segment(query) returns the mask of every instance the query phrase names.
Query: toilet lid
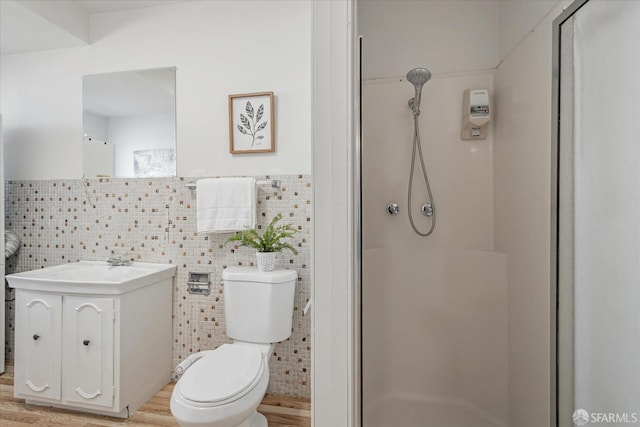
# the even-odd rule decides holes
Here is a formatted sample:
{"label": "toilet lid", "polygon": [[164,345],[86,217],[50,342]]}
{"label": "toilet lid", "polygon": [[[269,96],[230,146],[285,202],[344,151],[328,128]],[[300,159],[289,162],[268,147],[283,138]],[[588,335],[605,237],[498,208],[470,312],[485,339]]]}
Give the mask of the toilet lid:
{"label": "toilet lid", "polygon": [[226,344],[203,357],[186,370],[180,381],[180,390],[183,397],[194,402],[211,404],[231,399],[254,385],[263,369],[263,359],[259,348]]}

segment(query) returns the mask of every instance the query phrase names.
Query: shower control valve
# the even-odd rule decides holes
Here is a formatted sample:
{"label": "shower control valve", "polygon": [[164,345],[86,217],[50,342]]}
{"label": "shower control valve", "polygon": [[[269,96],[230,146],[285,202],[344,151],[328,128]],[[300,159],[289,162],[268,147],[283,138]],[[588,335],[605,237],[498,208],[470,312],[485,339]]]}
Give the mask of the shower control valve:
{"label": "shower control valve", "polygon": [[434,207],[432,203],[427,203],[421,206],[421,211],[423,215],[429,217],[433,216],[434,212]]}
{"label": "shower control valve", "polygon": [[393,216],[398,215],[399,211],[399,205],[396,203],[389,203],[387,206],[387,212],[388,214]]}

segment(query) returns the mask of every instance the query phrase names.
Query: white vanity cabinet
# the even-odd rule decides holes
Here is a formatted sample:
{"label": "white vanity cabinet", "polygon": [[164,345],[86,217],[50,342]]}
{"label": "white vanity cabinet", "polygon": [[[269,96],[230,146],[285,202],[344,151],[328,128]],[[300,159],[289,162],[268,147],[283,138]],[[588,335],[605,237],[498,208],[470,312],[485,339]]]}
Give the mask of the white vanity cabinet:
{"label": "white vanity cabinet", "polygon": [[59,400],[61,395],[62,305],[62,296],[30,292],[16,291],[15,344],[15,357],[14,390],[16,395],[40,397]]}
{"label": "white vanity cabinet", "polygon": [[[103,283],[83,284],[70,281],[55,283],[43,283],[25,278],[30,272],[7,276],[10,286],[16,287],[16,303],[14,395],[32,404],[53,406],[119,417],[128,417],[170,381],[172,366],[172,292],[175,267],[158,264],[148,265],[168,267],[166,271],[156,272],[145,281],[138,281],[137,286],[113,285]],[[119,281],[129,267],[112,267]],[[66,274],[72,277],[78,273]]]}
{"label": "white vanity cabinet", "polygon": [[114,333],[115,313],[114,308],[115,302],[113,298],[90,298],[74,296],[64,296],[63,301],[62,326],[62,361],[64,376],[62,398],[68,402],[83,403],[111,408],[114,402],[115,393],[114,378]]}
{"label": "white vanity cabinet", "polygon": [[113,361],[115,312],[113,298],[96,298],[48,294],[18,290],[16,294],[16,360],[19,367],[15,373],[15,393],[25,397],[47,398],[111,408],[114,402]]}

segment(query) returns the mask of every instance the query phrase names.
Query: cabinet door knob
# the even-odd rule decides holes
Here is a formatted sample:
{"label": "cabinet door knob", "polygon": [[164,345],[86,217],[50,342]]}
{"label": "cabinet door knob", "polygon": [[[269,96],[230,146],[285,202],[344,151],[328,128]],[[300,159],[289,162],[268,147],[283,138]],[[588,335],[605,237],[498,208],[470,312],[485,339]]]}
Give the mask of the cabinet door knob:
{"label": "cabinet door knob", "polygon": [[88,346],[90,342],[90,340],[84,340],[83,343],[84,346]]}
{"label": "cabinet door knob", "polygon": [[40,336],[36,334],[33,335],[33,340],[36,341],[40,338]]}

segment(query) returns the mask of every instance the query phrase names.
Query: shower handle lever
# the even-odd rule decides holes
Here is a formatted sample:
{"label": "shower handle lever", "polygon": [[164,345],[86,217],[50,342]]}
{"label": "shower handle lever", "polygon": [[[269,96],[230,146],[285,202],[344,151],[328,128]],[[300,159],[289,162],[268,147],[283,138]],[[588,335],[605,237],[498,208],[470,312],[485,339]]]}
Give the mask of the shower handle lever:
{"label": "shower handle lever", "polygon": [[427,203],[421,206],[421,211],[424,216],[430,217],[434,215],[434,207],[432,203]]}
{"label": "shower handle lever", "polygon": [[392,216],[398,215],[399,211],[399,205],[396,203],[389,203],[386,209],[388,214]]}

